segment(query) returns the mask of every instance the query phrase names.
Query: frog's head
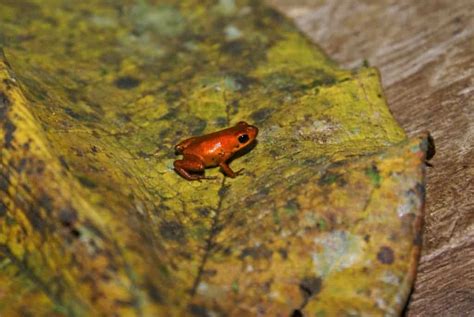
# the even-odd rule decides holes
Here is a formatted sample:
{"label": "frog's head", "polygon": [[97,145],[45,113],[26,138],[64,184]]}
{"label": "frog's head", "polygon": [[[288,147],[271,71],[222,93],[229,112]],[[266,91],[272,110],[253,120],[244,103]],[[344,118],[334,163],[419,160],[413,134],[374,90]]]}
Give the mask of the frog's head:
{"label": "frog's head", "polygon": [[235,140],[235,147],[236,151],[246,147],[254,143],[254,141],[256,138],[258,134],[258,128],[254,126],[250,125],[243,121],[236,123],[235,127],[235,134],[234,132]]}

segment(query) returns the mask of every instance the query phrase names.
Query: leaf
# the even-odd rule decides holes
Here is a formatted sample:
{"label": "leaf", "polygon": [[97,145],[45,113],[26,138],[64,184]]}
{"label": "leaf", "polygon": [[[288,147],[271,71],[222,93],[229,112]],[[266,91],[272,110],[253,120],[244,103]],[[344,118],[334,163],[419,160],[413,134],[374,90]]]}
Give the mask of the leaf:
{"label": "leaf", "polygon": [[[416,269],[424,192],[424,161],[429,144],[427,136],[408,141],[386,106],[376,69],[341,70],[279,14],[257,2],[164,1],[158,4],[97,2],[89,3],[16,1],[0,3],[2,40],[6,56],[0,61],[0,196],[0,247],[29,283],[15,285],[20,289],[31,284],[49,298],[36,301],[46,311],[57,307],[68,316],[116,313],[120,315],[282,315],[398,314],[406,301]],[[185,181],[173,172],[174,145],[184,138],[217,130],[245,119],[260,128],[257,147],[231,163],[234,169],[247,168],[243,176],[227,180],[216,168],[205,172],[220,179],[201,183]],[[18,302],[27,302],[30,297],[19,295]],[[1,268],[4,280],[12,275]]]}

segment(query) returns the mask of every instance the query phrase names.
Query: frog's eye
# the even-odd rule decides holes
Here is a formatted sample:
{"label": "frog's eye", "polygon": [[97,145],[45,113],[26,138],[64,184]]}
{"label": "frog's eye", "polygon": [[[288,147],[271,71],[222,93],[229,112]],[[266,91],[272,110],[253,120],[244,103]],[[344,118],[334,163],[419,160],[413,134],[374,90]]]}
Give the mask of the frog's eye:
{"label": "frog's eye", "polygon": [[243,144],[247,142],[248,142],[249,138],[250,137],[246,134],[243,134],[239,136],[238,139],[239,143]]}

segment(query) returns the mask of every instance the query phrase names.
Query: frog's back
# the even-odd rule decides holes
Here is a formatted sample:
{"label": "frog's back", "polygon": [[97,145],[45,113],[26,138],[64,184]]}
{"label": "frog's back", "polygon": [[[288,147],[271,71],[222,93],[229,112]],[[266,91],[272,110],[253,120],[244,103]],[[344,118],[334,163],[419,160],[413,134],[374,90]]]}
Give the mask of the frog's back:
{"label": "frog's back", "polygon": [[189,154],[193,155],[202,159],[206,166],[218,165],[218,161],[222,159],[225,154],[224,146],[221,139],[217,138],[209,138],[207,135],[202,137],[198,137],[187,144],[187,147],[183,150],[183,154]]}
{"label": "frog's back", "polygon": [[230,129],[226,129],[224,130],[223,130],[204,135],[198,136],[194,136],[190,138],[186,139],[182,141],[174,148],[178,149],[176,150],[181,149],[181,150],[180,154],[186,152],[183,150],[190,149],[194,149],[199,146],[202,145],[208,146],[220,139],[222,135],[225,135],[227,130],[229,130]]}

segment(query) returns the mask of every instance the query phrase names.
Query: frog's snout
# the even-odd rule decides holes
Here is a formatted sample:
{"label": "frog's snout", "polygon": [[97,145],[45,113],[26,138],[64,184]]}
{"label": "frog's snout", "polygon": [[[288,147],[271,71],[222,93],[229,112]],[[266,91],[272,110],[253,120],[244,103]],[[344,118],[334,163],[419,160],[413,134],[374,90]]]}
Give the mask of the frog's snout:
{"label": "frog's snout", "polygon": [[251,139],[255,139],[257,137],[259,130],[257,127],[250,125],[249,125],[246,130],[249,135]]}
{"label": "frog's snout", "polygon": [[182,154],[183,150],[183,147],[179,144],[175,146],[175,154],[177,155]]}

